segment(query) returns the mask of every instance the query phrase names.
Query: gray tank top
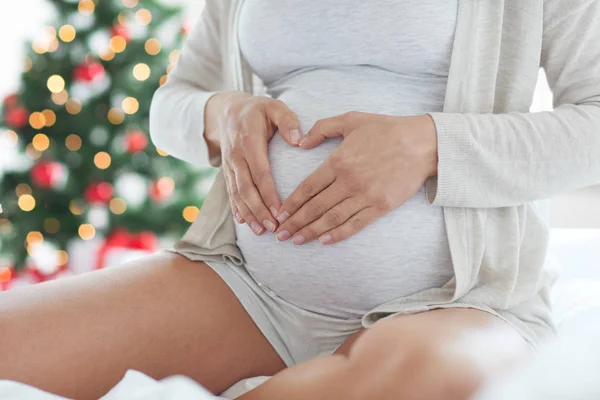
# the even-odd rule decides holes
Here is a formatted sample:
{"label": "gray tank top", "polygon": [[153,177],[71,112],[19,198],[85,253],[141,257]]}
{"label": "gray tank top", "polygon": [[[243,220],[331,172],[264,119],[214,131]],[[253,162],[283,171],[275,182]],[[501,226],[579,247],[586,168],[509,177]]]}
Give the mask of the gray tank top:
{"label": "gray tank top", "polygon": [[[239,37],[242,53],[255,73],[263,80],[270,95],[283,101],[299,115],[303,132],[307,132],[317,120],[351,111],[396,115],[414,115],[443,110],[457,11],[457,0],[246,0],[241,11]],[[257,238],[246,225],[237,225],[237,241],[246,261],[246,267],[257,280],[281,297],[305,309],[342,318],[356,318],[384,302],[443,285],[454,276],[442,208],[429,205],[423,188],[404,205],[373,223],[356,235],[338,244],[325,246],[316,241],[298,247],[289,242],[279,243],[271,232]],[[319,166],[340,143],[342,139],[333,139],[310,151],[289,147],[277,133],[269,145],[269,157],[279,195],[285,198],[311,173]]]}

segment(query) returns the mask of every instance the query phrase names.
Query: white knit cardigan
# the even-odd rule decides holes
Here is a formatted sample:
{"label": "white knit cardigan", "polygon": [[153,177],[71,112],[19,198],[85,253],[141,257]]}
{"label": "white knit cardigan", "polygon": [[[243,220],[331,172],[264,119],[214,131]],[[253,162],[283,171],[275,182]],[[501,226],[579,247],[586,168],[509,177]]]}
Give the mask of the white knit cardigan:
{"label": "white knit cardigan", "polygon": [[[495,314],[515,327],[533,346],[553,332],[549,294],[557,272],[546,261],[549,229],[534,202],[560,193],[600,182],[600,0],[459,0],[458,17],[444,112],[431,114],[437,126],[439,147],[439,175],[426,183],[428,198],[433,205],[444,207],[445,220],[456,277],[445,286],[388,302],[367,313],[362,320],[365,327],[388,315],[419,312],[436,308],[471,307]],[[241,0],[208,0],[203,15],[187,42],[177,66],[154,97],[151,115],[151,135],[157,146],[182,159],[198,164],[207,163],[207,149],[202,136],[206,101],[217,91],[236,90],[255,91],[257,81],[241,56],[237,39],[237,23]],[[223,177],[219,173],[197,219],[174,250],[194,260],[212,261],[227,260],[241,266],[243,257],[236,245],[235,230]],[[551,112],[529,113],[540,67],[544,68],[555,97],[555,110]]]}

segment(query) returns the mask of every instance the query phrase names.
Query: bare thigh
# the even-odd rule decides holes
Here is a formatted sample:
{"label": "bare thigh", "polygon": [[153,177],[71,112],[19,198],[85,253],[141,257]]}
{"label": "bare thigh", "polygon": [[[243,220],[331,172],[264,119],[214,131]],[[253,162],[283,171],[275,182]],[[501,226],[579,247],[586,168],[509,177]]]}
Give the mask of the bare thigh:
{"label": "bare thigh", "polygon": [[286,366],[256,326],[231,290],[211,268],[201,262],[192,262],[175,254],[163,253],[124,265],[71,278],[18,289],[0,294],[0,378],[23,382],[71,398],[98,398],[118,382],[128,369],[136,369],[158,379],[177,374],[183,374],[196,380],[213,392],[219,394],[237,381],[252,376],[273,375]]}
{"label": "bare thigh", "polygon": [[317,358],[282,371],[262,385],[242,396],[239,400],[312,399],[336,399],[345,400],[362,399],[383,400],[399,398],[405,400],[419,399],[464,400],[469,399],[484,381],[513,367],[531,354],[531,349],[521,336],[511,326],[489,313],[472,309],[441,309],[418,314],[399,316],[379,321],[368,329],[359,331],[346,340],[332,356]]}

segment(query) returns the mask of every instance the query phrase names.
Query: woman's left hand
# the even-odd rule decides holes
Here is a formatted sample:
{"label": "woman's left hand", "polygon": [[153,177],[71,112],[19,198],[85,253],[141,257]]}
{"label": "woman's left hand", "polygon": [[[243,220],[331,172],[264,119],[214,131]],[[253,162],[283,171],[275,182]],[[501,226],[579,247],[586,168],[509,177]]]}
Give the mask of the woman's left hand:
{"label": "woman's left hand", "polygon": [[284,241],[291,237],[294,244],[300,245],[318,238],[324,244],[337,243],[357,233],[375,220],[399,207],[418,192],[428,177],[437,175],[437,134],[435,125],[430,115],[402,117],[351,112],[340,116],[318,121],[299,144],[302,149],[310,149],[316,147],[328,138],[344,136],[343,142],[318,169],[302,182],[299,186],[284,202],[277,216],[280,226],[276,231],[278,240]]}

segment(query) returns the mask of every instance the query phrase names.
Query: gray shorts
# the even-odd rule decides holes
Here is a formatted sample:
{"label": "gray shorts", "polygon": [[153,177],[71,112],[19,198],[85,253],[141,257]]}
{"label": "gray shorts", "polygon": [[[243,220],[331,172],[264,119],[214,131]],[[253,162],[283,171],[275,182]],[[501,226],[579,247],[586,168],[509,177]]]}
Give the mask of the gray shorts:
{"label": "gray shorts", "polygon": [[264,284],[256,279],[245,267],[223,262],[206,262],[210,267],[221,277],[232,290],[255,323],[288,367],[295,365],[314,358],[333,354],[338,347],[353,334],[362,328],[361,319],[344,319],[328,316],[303,309],[283,299],[274,293]]}

